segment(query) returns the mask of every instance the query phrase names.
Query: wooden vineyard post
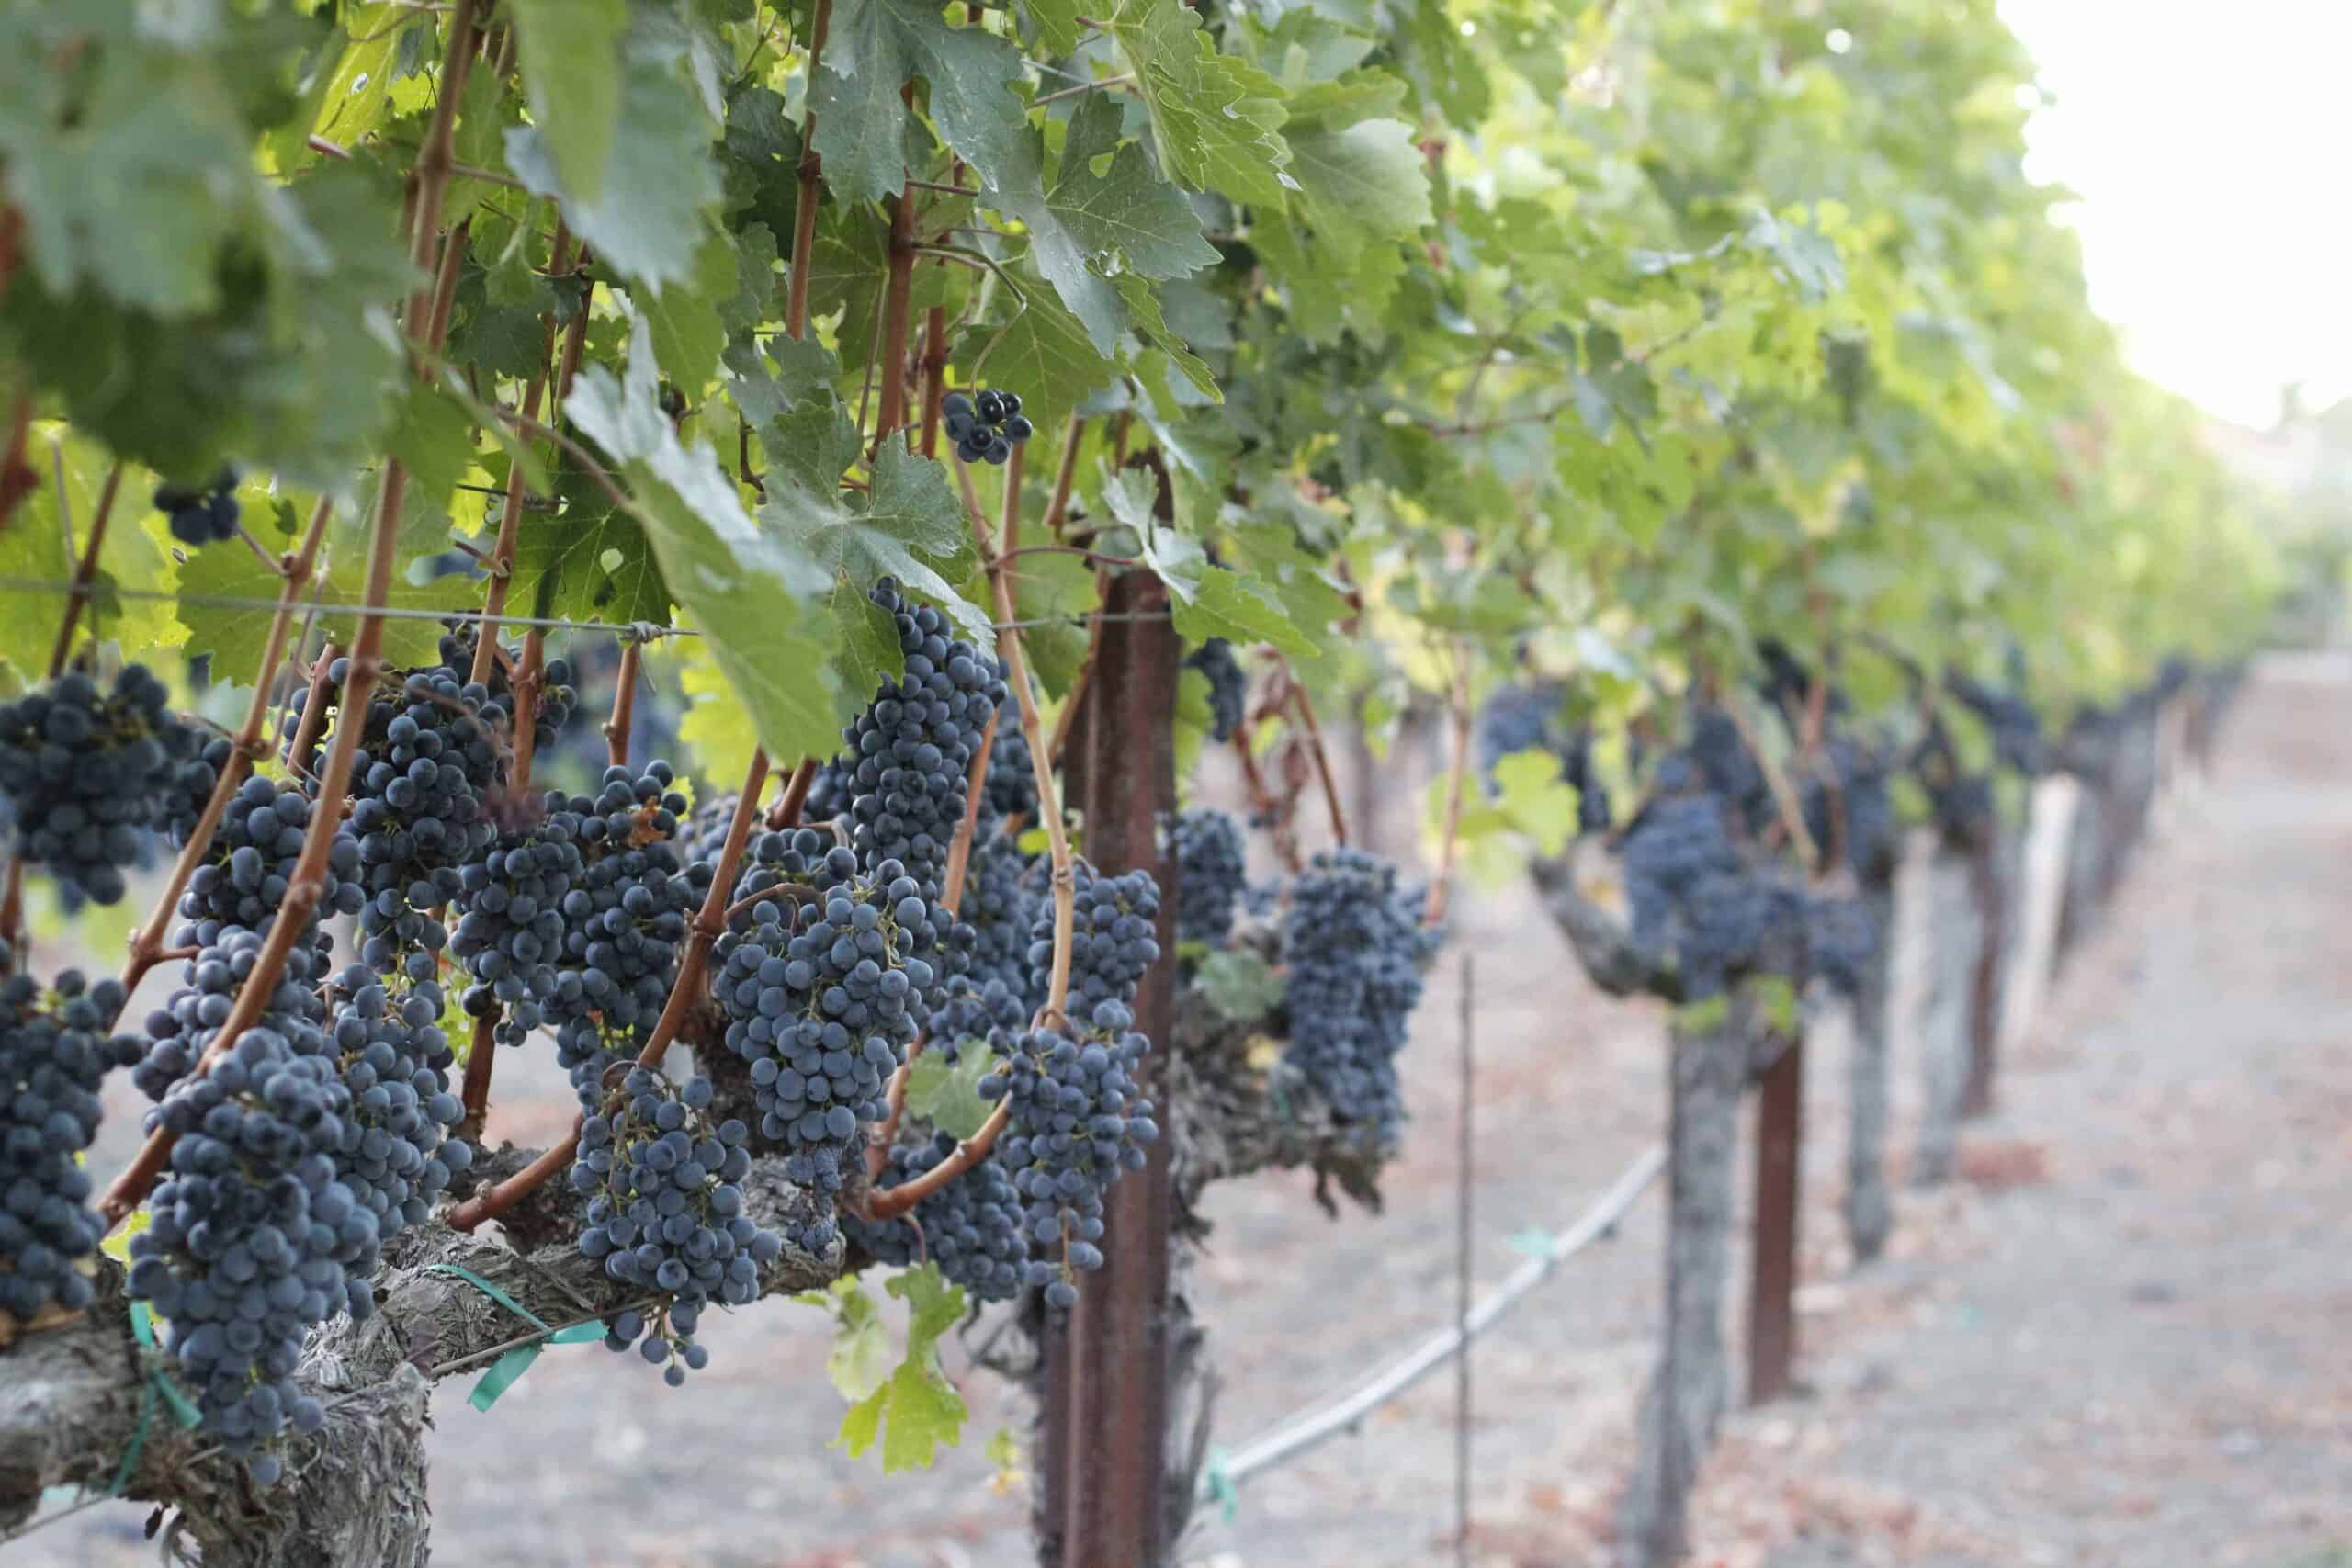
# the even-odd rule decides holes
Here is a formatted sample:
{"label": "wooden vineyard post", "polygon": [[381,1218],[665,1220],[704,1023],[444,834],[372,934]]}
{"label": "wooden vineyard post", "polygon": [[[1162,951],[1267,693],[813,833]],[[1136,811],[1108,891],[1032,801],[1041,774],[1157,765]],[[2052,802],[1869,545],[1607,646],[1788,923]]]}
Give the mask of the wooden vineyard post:
{"label": "wooden vineyard post", "polygon": [[[1059,1469],[1046,1479],[1048,1559],[1067,1568],[1159,1568],[1167,1560],[1166,1487],[1171,1342],[1170,1294],[1172,1199],[1169,1138],[1151,1144],[1144,1168],[1125,1174],[1107,1195],[1103,1269],[1080,1280],[1080,1300],[1049,1343],[1044,1461]],[[1103,874],[1148,868],[1161,890],[1159,939],[1164,954],[1174,954],[1175,866],[1160,853],[1159,824],[1176,807],[1173,739],[1180,650],[1165,586],[1146,571],[1113,579],[1081,733],[1088,744],[1082,806],[1087,854]],[[1168,1048],[1173,1015],[1172,958],[1148,972],[1136,999],[1137,1026],[1156,1045],[1142,1073],[1147,1095],[1153,1091],[1156,1054]],[[1172,1125],[1172,1108],[1158,1103],[1159,1123]]]}
{"label": "wooden vineyard post", "polygon": [[1788,1393],[1796,1343],[1793,1302],[1797,1260],[1803,1127],[1804,1035],[1801,1021],[1759,1078],[1757,1123],[1751,1290],[1748,1320],[1748,1396],[1750,1404],[1763,1404]]}
{"label": "wooden vineyard post", "polygon": [[1979,848],[1974,869],[1975,891],[1980,911],[1981,945],[1972,980],[1968,1030],[1969,1065],[1961,1113],[1966,1117],[1982,1117],[1993,1111],[2006,993],[2011,985],[2021,943],[2023,868],[2026,833],[2024,825],[2006,817],[1996,822],[1989,842]]}

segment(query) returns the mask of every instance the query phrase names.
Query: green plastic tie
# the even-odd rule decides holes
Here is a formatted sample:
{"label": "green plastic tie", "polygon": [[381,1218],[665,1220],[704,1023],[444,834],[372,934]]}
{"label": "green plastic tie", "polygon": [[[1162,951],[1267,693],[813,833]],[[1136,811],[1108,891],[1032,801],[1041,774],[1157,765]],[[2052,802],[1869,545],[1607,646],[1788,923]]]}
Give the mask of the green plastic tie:
{"label": "green plastic tie", "polygon": [[1228,1451],[1221,1446],[1212,1446],[1206,1459],[1206,1478],[1211,1497],[1220,1505],[1222,1521],[1229,1523],[1238,1515],[1238,1491],[1228,1472]]}
{"label": "green plastic tie", "polygon": [[581,1323],[556,1330],[491,1281],[461,1266],[447,1263],[432,1265],[427,1271],[448,1274],[465,1281],[541,1332],[539,1339],[514,1348],[499,1357],[475,1383],[467,1402],[478,1410],[486,1412],[527,1371],[547,1346],[582,1343],[604,1338],[606,1331],[602,1322]]}
{"label": "green plastic tie", "polygon": [[[178,1424],[184,1427],[194,1427],[201,1422],[201,1411],[176,1385],[160,1367],[150,1366],[149,1377],[152,1386],[170,1409]],[[142,1348],[153,1351],[158,1348],[153,1327],[152,1312],[147,1303],[141,1301],[131,1303],[130,1317],[135,1338]]]}

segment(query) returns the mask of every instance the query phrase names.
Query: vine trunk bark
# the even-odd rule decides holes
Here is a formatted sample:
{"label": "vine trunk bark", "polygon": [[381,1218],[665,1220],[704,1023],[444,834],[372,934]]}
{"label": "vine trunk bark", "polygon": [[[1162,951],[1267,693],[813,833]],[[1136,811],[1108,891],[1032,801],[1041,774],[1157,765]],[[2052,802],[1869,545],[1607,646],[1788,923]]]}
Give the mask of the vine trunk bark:
{"label": "vine trunk bark", "polygon": [[1889,1102],[1889,1034],[1894,935],[1894,896],[1891,873],[1864,888],[1872,925],[1881,937],[1861,977],[1852,1006],[1852,1038],[1849,1068],[1849,1111],[1845,1218],[1856,1263],[1867,1263],[1880,1257],[1892,1228],[1893,1211],[1885,1153]]}
{"label": "vine trunk bark", "polygon": [[1911,1173],[1915,1186],[1934,1187],[1951,1179],[1957,1165],[1958,1134],[1970,1071],[1969,1034],[1975,966],[1984,945],[1984,921],[1975,889],[1974,852],[1939,846],[1928,868],[1925,890],[1927,901],[1926,989],[1917,1016],[1925,1092],[1922,1119]]}
{"label": "vine trunk bark", "polygon": [[1665,1331],[1661,1352],[1644,1397],[1634,1472],[1620,1508],[1618,1534],[1624,1561],[1646,1568],[1675,1562],[1688,1551],[1688,1501],[1726,1401],[1728,1377],[1722,1317],[1728,1276],[1739,1106],[1750,1070],[1756,1009],[1745,989],[1734,991],[1726,1004],[1689,1010],[1675,1026],[1670,1051],[1669,1182]]}

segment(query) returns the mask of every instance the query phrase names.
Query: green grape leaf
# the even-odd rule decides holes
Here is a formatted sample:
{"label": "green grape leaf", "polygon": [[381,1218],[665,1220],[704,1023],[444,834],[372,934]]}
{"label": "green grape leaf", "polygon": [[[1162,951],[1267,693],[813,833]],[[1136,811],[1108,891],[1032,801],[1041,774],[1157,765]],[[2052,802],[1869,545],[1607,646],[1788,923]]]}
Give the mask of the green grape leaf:
{"label": "green grape leaf", "polygon": [[977,1086],[994,1066],[997,1057],[988,1046],[975,1040],[957,1052],[954,1042],[933,1039],[932,1046],[916,1058],[908,1070],[906,1106],[909,1111],[960,1140],[972,1138],[993,1112],[996,1103],[979,1096]]}
{"label": "green grape leaf", "polygon": [[555,479],[560,513],[527,513],[518,536],[515,567],[509,587],[509,603],[521,613],[537,617],[617,623],[667,623],[671,611],[671,598],[644,531],[636,519],[619,509],[594,479],[567,459]]}
{"label": "green grape leaf", "polygon": [[933,1265],[894,1274],[885,1287],[888,1293],[909,1303],[910,1317],[906,1355],[898,1367],[877,1389],[846,1411],[836,1443],[853,1457],[862,1456],[879,1439],[885,1473],[930,1467],[940,1448],[957,1445],[967,1413],[965,1402],[940,1365],[936,1343],[963,1314],[966,1298],[962,1289],[945,1284]]}
{"label": "green grape leaf", "polygon": [[523,80],[531,115],[562,188],[582,203],[594,203],[600,198],[620,135],[623,103],[621,45],[629,25],[628,0],[508,0],[507,12],[516,28]]}
{"label": "green grape leaf", "polygon": [[[1116,102],[1106,93],[1086,100],[1069,124],[1056,181],[1043,204],[1084,253],[1119,253],[1132,272],[1154,280],[1180,277],[1219,261],[1218,252],[1204,240],[1199,220],[1180,191],[1159,175],[1140,142],[1120,141],[1121,115]],[[1099,175],[1094,165],[1106,156],[1110,161]]]}
{"label": "green grape leaf", "polygon": [[[205,55],[141,42],[127,31],[92,40],[62,15],[26,17],[20,8],[0,30],[0,186],[22,218],[30,270],[51,295],[69,297],[85,284],[118,302],[169,317],[216,309],[223,300],[218,257],[224,244],[259,215],[266,198],[235,100]],[[80,58],[67,69],[68,50]]]}
{"label": "green grape leaf", "polygon": [[[445,508],[453,490],[473,460],[471,412],[431,382],[421,380],[413,384],[399,404],[397,416],[386,437],[387,450],[408,470],[410,497],[438,509]],[[424,542],[403,537],[404,547]]]}
{"label": "green grape leaf", "polygon": [[1319,127],[1290,134],[1290,172],[1298,184],[1297,204],[1317,243],[1349,265],[1370,244],[1409,237],[1432,221],[1427,166],[1409,125],[1396,119],[1366,119],[1335,130]]}
{"label": "green grape leaf", "polygon": [[640,306],[651,330],[656,359],[668,380],[690,395],[698,394],[717,367],[727,334],[721,310],[735,307],[739,284],[736,245],[727,235],[707,234],[695,253],[692,277],[684,285],[658,292],[649,290]]}
{"label": "green grape leaf", "polygon": [[673,598],[710,637],[715,654],[770,751],[780,758],[830,753],[834,747],[835,708],[825,646],[805,627],[799,609],[805,599],[828,586],[820,570],[756,526],[707,446],[684,446],[661,407],[649,326],[634,315],[625,379],[598,365],[583,371],[564,409],[584,432],[621,464],[653,554]]}
{"label": "green grape leaf", "polygon": [[1029,18],[1039,53],[1057,59],[1073,51],[1080,36],[1079,17],[1086,11],[1080,0],[1022,0],[1022,8]]}
{"label": "green grape leaf", "polygon": [[829,478],[812,485],[806,475],[783,472],[771,477],[761,521],[836,580],[845,580],[862,595],[879,577],[891,576],[940,604],[966,633],[985,644],[993,638],[989,617],[962,596],[944,571],[960,572],[969,555],[963,510],[940,463],[909,454],[898,440],[885,440],[876,457],[867,494],[844,499]]}
{"label": "green grape leaf", "polygon": [[909,165],[916,161],[915,125],[899,95],[904,84],[920,77],[929,85],[928,110],[943,139],[985,179],[1012,161],[1013,145],[1027,125],[1021,101],[1007,87],[1023,70],[1020,52],[1012,43],[978,28],[950,28],[937,6],[903,0],[843,0],[834,6],[820,70],[810,88],[810,106],[817,117],[816,145],[824,161],[826,186],[838,200],[874,200],[900,193]]}
{"label": "green grape leaf", "polygon": [[1202,961],[1194,978],[1203,994],[1224,1017],[1238,1023],[1266,1017],[1281,1003],[1287,990],[1283,977],[1257,953],[1242,949],[1209,953]]}
{"label": "green grape leaf", "polygon": [[1167,328],[1159,302],[1148,284],[1133,275],[1123,274],[1115,279],[1115,288],[1132,314],[1135,329],[1150,345],[1159,350],[1201,395],[1221,404],[1224,398],[1207,364],[1191,353],[1185,344]]}
{"label": "green grape leaf", "polygon": [[976,378],[983,372],[997,384],[1019,388],[1034,420],[1042,424],[1054,413],[1076,408],[1093,393],[1118,381],[1121,371],[1118,361],[1097,351],[1080,322],[1055,297],[1034,288],[1025,302],[1007,323],[967,329],[956,342],[956,359],[973,365]]}
{"label": "green grape leaf", "polygon": [[1209,562],[1201,543],[1154,518],[1148,476],[1129,470],[1112,477],[1104,485],[1104,498],[1115,518],[1136,533],[1145,560],[1170,590],[1175,627],[1187,641],[1197,643],[1216,637],[1241,644],[1269,642],[1297,658],[1313,658],[1317,650],[1314,639],[1292,620],[1278,595],[1262,583]]}
{"label": "green grape leaf", "polygon": [[857,1277],[841,1277],[821,1292],[805,1292],[793,1299],[825,1309],[834,1320],[835,1342],[827,1358],[827,1373],[836,1389],[852,1404],[868,1398],[884,1385],[895,1365],[890,1338],[876,1302]]}
{"label": "green grape leaf", "polygon": [[[215,544],[193,552],[180,569],[178,619],[187,631],[186,650],[191,655],[210,652],[216,668],[235,680],[258,668],[282,581],[241,545]],[[348,645],[356,637],[366,583],[365,531],[353,525],[337,531],[339,548],[313,592],[323,636]],[[459,574],[416,585],[396,570],[385,604],[402,610],[448,611],[478,608],[481,589],[472,580]],[[401,617],[383,622],[384,657],[395,668],[433,662],[442,628],[435,621]],[[207,598],[236,598],[254,603],[233,608],[194,601]]]}
{"label": "green grape leaf", "polygon": [[1562,761],[1555,752],[1527,750],[1498,759],[1492,773],[1498,793],[1498,807],[1510,827],[1534,840],[1541,854],[1556,857],[1578,830],[1577,790],[1565,782]]}
{"label": "green grape leaf", "polygon": [[706,231],[703,216],[715,208],[721,193],[718,169],[710,153],[717,129],[693,89],[664,64],[640,58],[630,62],[624,76],[616,136],[601,186],[592,197],[567,188],[544,131],[536,125],[508,131],[507,159],[517,178],[534,194],[557,199],[571,227],[617,273],[656,297],[670,285],[694,285],[696,254]]}
{"label": "green grape leaf", "polygon": [[1193,189],[1218,191],[1239,202],[1271,205],[1282,203],[1287,182],[1283,171],[1291,155],[1281,132],[1285,115],[1280,83],[1242,61],[1218,54],[1199,16],[1175,0],[1121,0],[1105,28],[1144,100],[1162,166]]}

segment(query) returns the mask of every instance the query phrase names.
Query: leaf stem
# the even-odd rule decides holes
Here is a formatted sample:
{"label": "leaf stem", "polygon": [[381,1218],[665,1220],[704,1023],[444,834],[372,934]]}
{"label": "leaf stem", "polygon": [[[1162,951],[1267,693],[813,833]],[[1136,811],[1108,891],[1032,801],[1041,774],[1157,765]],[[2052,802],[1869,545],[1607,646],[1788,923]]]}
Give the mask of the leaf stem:
{"label": "leaf stem", "polygon": [[1284,660],[1283,668],[1293,701],[1306,733],[1326,799],[1335,840],[1340,847],[1345,848],[1349,841],[1347,829],[1327,749],[1308,694]]}
{"label": "leaf stem", "polygon": [[641,645],[634,638],[623,639],[611,716],[603,728],[607,743],[608,763],[612,766],[625,766],[629,759],[635,694],[639,678]]}

